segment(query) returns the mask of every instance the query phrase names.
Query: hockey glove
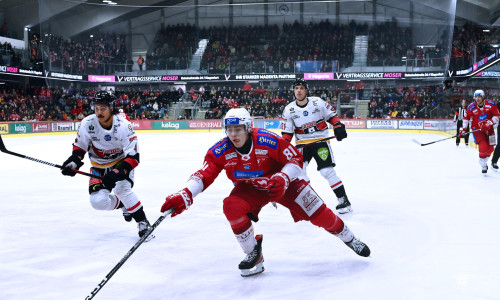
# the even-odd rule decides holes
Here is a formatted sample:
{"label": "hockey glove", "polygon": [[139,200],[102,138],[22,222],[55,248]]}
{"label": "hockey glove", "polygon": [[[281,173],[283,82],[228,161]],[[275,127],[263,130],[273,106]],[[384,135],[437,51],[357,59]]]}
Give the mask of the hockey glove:
{"label": "hockey glove", "polygon": [[464,138],[468,133],[468,128],[465,128],[461,127],[459,131],[459,133],[458,137],[460,138]]}
{"label": "hockey glove", "polygon": [[127,179],[127,174],[126,174],[124,169],[120,168],[121,169],[114,169],[106,174],[102,179],[102,182],[105,188],[111,191],[116,185],[116,182]]}
{"label": "hockey glove", "polygon": [[76,175],[76,172],[72,171],[74,170],[79,170],[82,165],[84,164],[81,160],[78,155],[74,154],[72,154],[63,164],[63,169],[62,167],[61,173],[66,176],[70,176],[72,177]]}
{"label": "hockey glove", "polygon": [[493,128],[494,124],[490,119],[479,122],[479,125],[481,132],[487,133],[489,131]]}
{"label": "hockey glove", "polygon": [[340,141],[345,138],[347,138],[347,134],[344,123],[339,122],[335,122],[337,123],[333,124],[334,132],[335,135],[337,140]]}
{"label": "hockey glove", "polygon": [[188,188],[184,188],[184,189],[176,193],[167,196],[165,201],[161,208],[161,212],[164,212],[171,208],[174,208],[174,211],[171,216],[173,217],[181,213],[192,205],[193,201],[192,194]]}
{"label": "hockey glove", "polygon": [[268,193],[270,197],[271,200],[277,200],[281,199],[284,195],[290,183],[290,179],[289,179],[288,175],[282,172],[277,172],[279,173],[274,174],[270,179],[267,186]]}

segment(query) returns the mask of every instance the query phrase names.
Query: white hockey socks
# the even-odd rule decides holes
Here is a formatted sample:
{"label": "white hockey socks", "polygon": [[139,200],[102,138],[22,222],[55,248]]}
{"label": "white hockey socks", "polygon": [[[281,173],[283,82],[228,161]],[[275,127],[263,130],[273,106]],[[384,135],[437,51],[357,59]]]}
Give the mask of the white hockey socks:
{"label": "white hockey socks", "polygon": [[244,253],[248,254],[248,253],[252,252],[254,248],[257,243],[254,232],[253,225],[251,225],[246,231],[240,234],[235,235],[235,236],[241,247]]}

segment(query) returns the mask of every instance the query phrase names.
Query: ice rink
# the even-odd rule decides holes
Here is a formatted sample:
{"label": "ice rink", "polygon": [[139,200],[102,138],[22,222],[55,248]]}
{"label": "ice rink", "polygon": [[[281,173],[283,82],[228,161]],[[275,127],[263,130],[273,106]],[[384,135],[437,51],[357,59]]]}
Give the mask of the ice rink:
{"label": "ice rink", "polygon": [[[500,174],[489,170],[487,177],[481,174],[477,150],[462,145],[457,148],[453,139],[423,147],[411,142],[414,138],[423,143],[445,137],[433,134],[366,132],[349,131],[349,137],[342,142],[332,141],[339,176],[343,181],[355,212],[341,217],[355,234],[371,248],[371,258],[359,257],[335,237],[307,222],[294,223],[287,209],[281,206],[276,209],[269,205],[262,210],[259,223],[254,224],[255,231],[264,235],[263,246],[265,273],[249,278],[242,278],[237,266],[244,256],[222,212],[222,199],[229,194],[232,185],[223,173],[204,193],[196,197],[192,207],[180,216],[165,219],[155,231],[156,239],[142,245],[102,289],[94,299],[341,299],[500,299],[500,190]],[[120,211],[95,211],[89,203],[88,177],[77,175],[72,178],[61,175],[58,169],[0,152],[0,198],[2,210],[0,220],[0,299],[84,299],[138,240],[135,222],[125,223]],[[223,136],[222,132],[138,132],[142,161],[136,170],[135,190],[152,224],[160,215],[160,208],[166,196],[183,188],[188,176],[201,167],[206,150]],[[70,154],[75,134],[46,136],[2,137],[9,150],[61,165]],[[308,172],[313,186],[329,207],[334,208],[338,201],[312,162]],[[90,164],[86,157],[82,171],[88,172]]]}

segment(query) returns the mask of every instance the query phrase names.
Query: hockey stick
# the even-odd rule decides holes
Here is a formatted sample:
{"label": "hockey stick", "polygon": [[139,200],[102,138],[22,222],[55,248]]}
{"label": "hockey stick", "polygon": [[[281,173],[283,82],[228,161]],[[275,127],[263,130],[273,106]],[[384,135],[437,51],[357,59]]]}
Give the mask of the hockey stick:
{"label": "hockey stick", "polygon": [[130,257],[142,244],[147,238],[164,219],[175,210],[172,208],[163,213],[151,227],[140,239],[126,254],[118,263],[105,277],[89,295],[84,299],[86,300],[94,299],[93,298],[111,278],[123,265]]}
{"label": "hockey stick", "polygon": [[[441,139],[431,142],[425,143],[421,143],[414,139],[413,140],[413,141],[421,146],[426,146],[435,143],[450,139],[455,138],[458,136],[456,135],[453,136]],[[465,133],[463,134],[468,134],[480,131],[480,129],[479,129]]]}
{"label": "hockey stick", "polygon": [[336,138],[336,136],[329,136],[331,137],[324,138],[314,142],[301,144],[296,145],[295,147],[298,149],[311,145],[317,143],[323,142],[331,139]]}
{"label": "hockey stick", "polygon": [[[3,142],[1,135],[0,136],[0,151],[8,154],[23,158],[40,163],[54,167],[61,169],[63,169],[63,166],[55,164],[38,159],[21,154],[7,150]],[[97,175],[92,174],[73,169],[74,172],[83,175],[99,179],[101,179],[101,177]]]}

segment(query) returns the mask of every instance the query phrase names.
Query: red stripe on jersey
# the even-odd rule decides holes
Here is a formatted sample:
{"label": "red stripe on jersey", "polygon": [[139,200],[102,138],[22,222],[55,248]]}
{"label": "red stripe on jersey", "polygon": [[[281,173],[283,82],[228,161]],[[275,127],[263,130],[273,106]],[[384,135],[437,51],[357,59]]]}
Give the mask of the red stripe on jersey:
{"label": "red stripe on jersey", "polygon": [[133,170],[136,166],[137,168],[138,162],[138,161],[132,158],[126,158],[124,161],[128,163],[132,166],[132,168]]}
{"label": "red stripe on jersey", "polygon": [[137,204],[130,208],[127,208],[127,211],[133,211],[134,210],[141,205],[141,204],[140,200]]}
{"label": "red stripe on jersey", "polygon": [[134,136],[129,139],[130,142],[137,139],[137,136]]}
{"label": "red stripe on jersey", "polygon": [[340,185],[341,183],[342,185],[342,181],[340,181],[330,187],[332,188],[333,189],[334,189]]}

